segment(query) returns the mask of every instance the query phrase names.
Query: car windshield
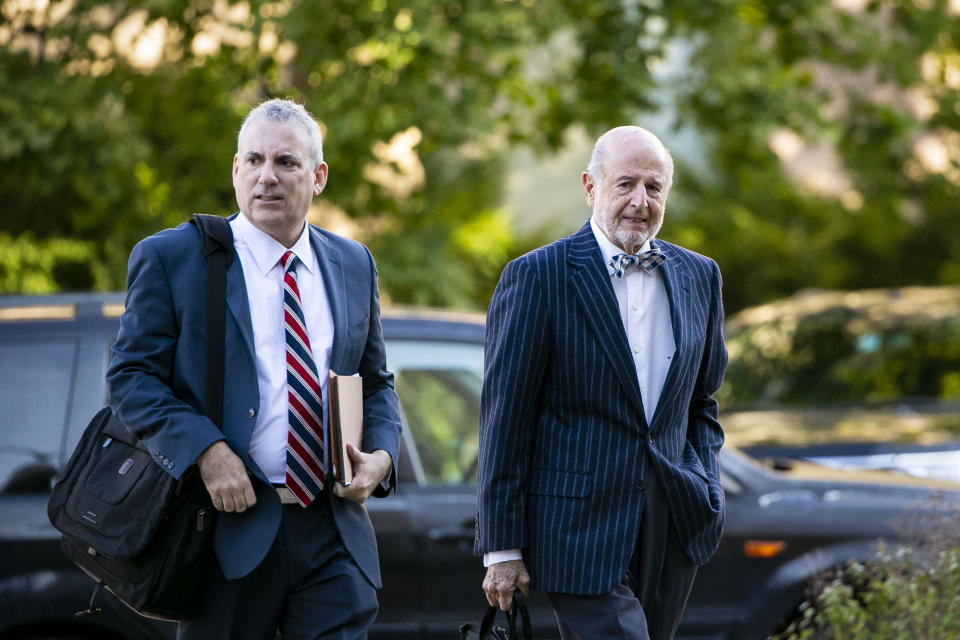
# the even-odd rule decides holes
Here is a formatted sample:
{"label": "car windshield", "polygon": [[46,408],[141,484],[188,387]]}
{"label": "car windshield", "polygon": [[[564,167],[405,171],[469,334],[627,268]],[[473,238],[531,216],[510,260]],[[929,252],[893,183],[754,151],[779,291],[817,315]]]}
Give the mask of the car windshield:
{"label": "car windshield", "polygon": [[805,444],[823,442],[883,440],[917,444],[932,444],[960,437],[960,287],[916,287],[903,289],[850,292],[808,292],[780,302],[743,311],[728,320],[726,337],[730,360],[723,387],[718,394],[730,442],[745,447],[761,444]]}

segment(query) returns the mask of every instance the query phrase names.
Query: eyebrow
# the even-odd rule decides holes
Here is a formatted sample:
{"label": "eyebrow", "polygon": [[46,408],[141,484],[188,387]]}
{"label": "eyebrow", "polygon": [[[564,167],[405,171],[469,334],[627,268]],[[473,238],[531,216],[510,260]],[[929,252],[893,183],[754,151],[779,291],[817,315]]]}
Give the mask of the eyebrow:
{"label": "eyebrow", "polygon": [[[277,160],[291,159],[299,163],[303,162],[294,152],[282,152],[276,155]],[[262,152],[250,150],[246,152],[244,158],[261,158],[265,156]]]}
{"label": "eyebrow", "polygon": [[[616,182],[619,183],[623,181],[633,181],[642,180],[644,176],[640,176],[633,174],[622,174],[616,178]],[[662,180],[656,177],[653,177],[649,180],[658,187],[662,187],[665,181]]]}

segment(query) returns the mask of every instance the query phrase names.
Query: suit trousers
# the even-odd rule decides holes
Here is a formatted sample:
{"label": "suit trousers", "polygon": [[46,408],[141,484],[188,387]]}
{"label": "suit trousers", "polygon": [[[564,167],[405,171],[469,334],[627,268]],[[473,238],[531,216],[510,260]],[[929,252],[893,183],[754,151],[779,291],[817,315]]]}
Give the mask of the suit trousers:
{"label": "suit trousers", "polygon": [[686,554],[678,542],[659,483],[653,474],[648,474],[644,508],[640,529],[628,571],[622,583],[615,586],[609,593],[598,596],[547,593],[555,612],[562,640],[673,640],[696,574],[697,566]]}
{"label": "suit trousers", "polygon": [[364,576],[344,547],[330,510],[328,496],[322,494],[306,509],[296,504],[282,506],[282,518],[277,537],[262,563],[247,576],[234,580],[226,580],[218,563],[214,562],[206,577],[201,612],[196,618],[178,624],[177,640],[275,640],[278,636],[284,640],[363,640],[378,611],[376,590]]}

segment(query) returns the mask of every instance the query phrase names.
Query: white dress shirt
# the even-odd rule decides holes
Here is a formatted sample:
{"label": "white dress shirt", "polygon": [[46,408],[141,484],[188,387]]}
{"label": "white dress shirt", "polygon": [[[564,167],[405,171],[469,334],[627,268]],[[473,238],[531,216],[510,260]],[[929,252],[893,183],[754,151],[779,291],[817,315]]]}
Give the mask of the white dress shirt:
{"label": "white dress shirt", "polygon": [[[242,213],[231,221],[235,247],[242,266],[252,324],[259,393],[259,410],[249,448],[250,455],[272,483],[284,484],[286,473],[288,418],[288,402],[285,336],[283,314],[283,270],[280,260],[287,249],[274,238],[257,228]],[[291,250],[299,259],[296,269],[298,284],[308,335],[324,398],[334,334],[333,319],[319,266],[310,243],[308,224]],[[324,407],[324,426],[327,419]]]}
{"label": "white dress shirt", "polygon": [[[676,347],[672,327],[670,306],[662,276],[658,270],[651,273],[635,265],[628,267],[622,277],[618,278],[609,264],[613,257],[624,252],[607,238],[591,217],[590,223],[608,269],[635,366],[647,423],[651,423]],[[651,250],[649,239],[637,253]]]}
{"label": "white dress shirt", "polygon": [[[658,270],[651,273],[635,265],[628,267],[621,278],[616,277],[614,269],[609,264],[613,257],[625,252],[610,241],[591,217],[590,224],[602,254],[618,303],[621,318],[633,359],[647,423],[651,423],[676,347],[672,327],[670,306],[662,276]],[[522,555],[519,549],[492,551],[484,554],[484,566],[504,561],[521,559]],[[649,239],[637,253],[650,250]]]}

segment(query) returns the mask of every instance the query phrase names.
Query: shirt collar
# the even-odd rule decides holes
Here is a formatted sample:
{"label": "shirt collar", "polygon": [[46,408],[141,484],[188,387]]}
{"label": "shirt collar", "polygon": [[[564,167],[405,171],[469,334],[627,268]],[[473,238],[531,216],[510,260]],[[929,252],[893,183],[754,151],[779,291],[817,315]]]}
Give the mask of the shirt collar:
{"label": "shirt collar", "polygon": [[[602,254],[604,263],[608,271],[608,274],[612,276],[616,273],[610,263],[615,256],[626,252],[612,243],[598,226],[592,214],[590,220],[591,227]],[[651,250],[651,241],[648,239],[637,252],[638,254],[647,251]]]}
{"label": "shirt collar", "polygon": [[[275,266],[279,263],[287,248],[271,236],[253,225],[242,212],[237,216],[234,231],[235,238],[249,248],[258,269],[264,276]],[[303,230],[295,243],[290,249],[299,259],[303,265],[309,272],[313,273],[315,269],[315,257],[310,245],[309,224],[305,224]]]}

